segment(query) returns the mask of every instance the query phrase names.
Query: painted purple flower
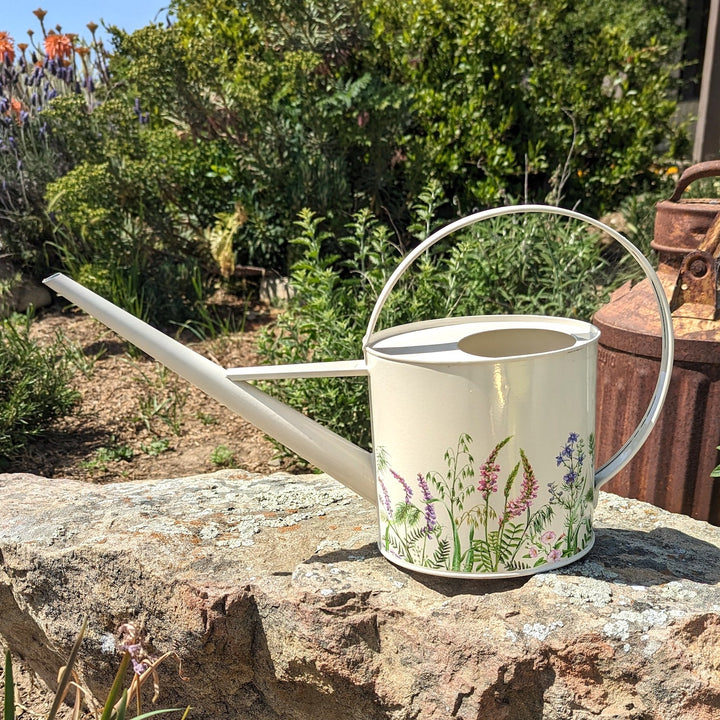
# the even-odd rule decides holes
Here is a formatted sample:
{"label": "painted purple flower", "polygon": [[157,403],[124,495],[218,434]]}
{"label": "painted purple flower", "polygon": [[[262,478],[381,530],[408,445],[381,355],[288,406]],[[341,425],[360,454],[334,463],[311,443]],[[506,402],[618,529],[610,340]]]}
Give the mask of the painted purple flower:
{"label": "painted purple flower", "polygon": [[412,497],[413,491],[406,481],[397,473],[391,469],[390,471],[394,478],[403,486],[405,493],[405,503],[410,505],[410,498]]}
{"label": "painted purple flower", "polygon": [[417,481],[422,493],[424,502],[426,503],[425,509],[426,529],[426,533],[429,535],[434,530],[437,525],[437,520],[432,496],[429,489],[426,479],[418,472]]}
{"label": "painted purple flower", "polygon": [[583,443],[579,441],[579,435],[574,432],[569,433],[567,442],[565,446],[557,457],[557,466],[564,466],[567,471],[563,478],[564,483],[569,486],[573,485],[580,476],[585,458]]}
{"label": "painted purple flower", "polygon": [[505,514],[502,521],[512,517],[518,517],[531,506],[532,502],[537,496],[539,486],[533,470],[522,448],[520,452],[523,468],[523,482],[520,495],[507,503]]}
{"label": "painted purple flower", "polygon": [[391,503],[387,489],[381,477],[378,477],[378,481],[381,487],[383,495],[382,500],[385,507],[388,513],[391,514],[392,508]]}

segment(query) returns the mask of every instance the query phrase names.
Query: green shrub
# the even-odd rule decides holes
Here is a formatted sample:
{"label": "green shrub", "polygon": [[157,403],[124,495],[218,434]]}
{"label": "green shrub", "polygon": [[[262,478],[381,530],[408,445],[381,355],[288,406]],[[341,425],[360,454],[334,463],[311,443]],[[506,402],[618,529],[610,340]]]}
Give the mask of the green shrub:
{"label": "green shrub", "polygon": [[409,205],[430,177],[437,178],[453,203],[443,210],[448,217],[512,200],[564,202],[596,216],[614,208],[627,194],[639,194],[659,180],[652,168],[683,151],[684,133],[670,124],[674,109],[672,72],[681,40],[677,22],[682,6],[677,0],[613,0],[601,5],[591,0],[545,0],[535,3],[502,0],[389,3],[379,0],[309,0],[287,3],[175,0],[173,7],[186,55],[190,81],[204,93],[205,130],[226,140],[234,155],[221,169],[233,181],[249,220],[236,236],[237,248],[253,248],[249,257],[268,258],[274,244],[283,243],[300,208],[308,207],[323,217],[333,235],[340,235],[348,218],[365,206],[395,225],[401,244],[411,242]]}
{"label": "green shrub", "polygon": [[50,428],[54,420],[69,413],[80,396],[68,385],[73,373],[66,340],[59,335],[52,344],[44,347],[33,341],[29,335],[31,320],[30,315],[3,320],[0,325],[0,466],[19,454],[29,441],[41,435]]}
{"label": "green shrub", "polygon": [[75,166],[47,185],[45,196],[52,219],[59,262],[65,271],[109,299],[145,319],[164,326],[207,318],[202,306],[219,272],[204,238],[206,229],[216,223],[218,215],[233,208],[236,194],[225,177],[212,169],[221,165],[227,155],[223,140],[209,140],[189,132],[184,123],[192,114],[192,94],[189,88],[174,29],[151,25],[130,35],[119,30],[114,31],[115,52],[109,59],[108,70],[115,83],[112,95],[94,109],[85,122],[93,127],[97,140],[92,154],[78,154]]}
{"label": "green shrub", "polygon": [[407,141],[408,165],[423,173],[431,167],[450,197],[456,197],[464,215],[474,207],[501,203],[506,199],[542,200],[550,192],[559,199],[558,186],[562,183],[566,201],[592,215],[614,208],[622,197],[656,181],[650,169],[664,155],[658,146],[665,142],[671,158],[682,146],[683,134],[672,127],[672,69],[680,40],[676,22],[681,8],[677,1],[613,0],[600,4],[591,0],[545,0],[531,4],[517,0],[462,0],[451,5],[430,1],[400,4],[371,2],[380,54],[385,53],[395,80],[412,87],[412,110],[418,125]]}
{"label": "green shrub", "polygon": [[[426,319],[479,314],[539,314],[575,317],[587,320],[607,296],[605,290],[617,269],[604,261],[599,234],[581,222],[552,216],[525,214],[483,221],[437,243],[414,263],[390,295],[378,325],[386,327]],[[300,235],[293,241],[303,253],[292,269],[291,282],[296,293],[274,327],[264,332],[259,342],[259,351],[268,362],[280,364],[361,358],[362,342],[376,297],[403,255],[391,242],[393,231],[366,210],[357,214],[344,236],[334,239],[322,227],[322,219],[305,210],[298,223]],[[370,446],[369,414],[366,378],[326,378],[265,383],[264,389],[355,442]],[[411,229],[417,239],[424,239],[431,231],[442,202],[437,186],[431,186],[416,205]],[[327,255],[322,248],[329,242],[340,247],[340,255]]]}

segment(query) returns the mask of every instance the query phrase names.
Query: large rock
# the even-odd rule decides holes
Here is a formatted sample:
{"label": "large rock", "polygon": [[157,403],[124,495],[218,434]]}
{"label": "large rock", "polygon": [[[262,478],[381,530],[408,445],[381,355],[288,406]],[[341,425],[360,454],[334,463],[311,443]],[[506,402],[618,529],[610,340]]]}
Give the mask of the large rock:
{"label": "large rock", "polygon": [[22,475],[0,475],[0,633],[5,643],[51,685],[85,615],[90,619],[79,666],[85,683],[101,698],[119,661],[111,637],[125,621],[140,626],[154,654],[175,650],[182,661],[183,680],[171,663],[161,666],[161,706],[192,704],[195,718],[219,719],[468,720],[710,720],[720,718],[720,529],[641,503],[602,493],[597,512],[597,543],[587,558],[557,572],[506,581],[459,581],[409,573],[390,564],[376,551],[376,510],[324,475],[256,477],[236,470],[206,476],[101,486]]}

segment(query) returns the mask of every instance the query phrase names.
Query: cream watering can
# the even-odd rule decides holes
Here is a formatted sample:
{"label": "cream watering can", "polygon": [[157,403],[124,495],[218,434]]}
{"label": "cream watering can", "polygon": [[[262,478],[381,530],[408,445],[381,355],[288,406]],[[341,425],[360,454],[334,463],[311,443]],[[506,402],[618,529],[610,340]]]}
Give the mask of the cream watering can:
{"label": "cream watering can", "polygon": [[[224,369],[59,273],[44,282],[132,343],[378,507],[380,550],[385,557],[403,568],[435,575],[469,578],[495,578],[525,575],[566,565],[588,553],[594,542],[592,519],[598,488],[626,465],[643,444],[655,424],[668,389],[673,359],[672,319],[663,287],[648,260],[625,238],[609,226],[576,212],[547,205],[507,206],[477,213],[452,223],[428,237],[401,262],[380,293],[363,340],[363,360]],[[632,255],[648,277],[658,304],[662,328],[662,354],[655,394],[639,426],[623,447],[600,469],[594,471],[596,358],[599,330],[589,323],[573,319],[539,316],[475,316],[417,322],[378,332],[374,330],[387,297],[409,265],[436,242],[455,231],[486,219],[517,213],[546,213],[578,219],[608,233]],[[252,379],[369,375],[373,452],[365,451],[249,384]]]}

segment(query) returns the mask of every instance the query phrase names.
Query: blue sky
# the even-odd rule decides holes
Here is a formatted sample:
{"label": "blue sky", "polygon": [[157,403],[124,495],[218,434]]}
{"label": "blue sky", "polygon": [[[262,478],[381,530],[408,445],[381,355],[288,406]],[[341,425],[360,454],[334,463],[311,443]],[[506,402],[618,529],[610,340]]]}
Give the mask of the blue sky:
{"label": "blue sky", "polygon": [[39,8],[46,10],[45,25],[47,31],[60,23],[64,32],[73,32],[87,39],[90,37],[86,27],[87,23],[93,21],[102,27],[102,20],[108,25],[116,25],[128,31],[132,31],[153,22],[157,16],[158,21],[165,22],[169,0],[0,0],[0,29],[9,32],[16,42],[27,42],[27,28],[34,29],[36,39],[40,37],[40,27],[33,11]]}

